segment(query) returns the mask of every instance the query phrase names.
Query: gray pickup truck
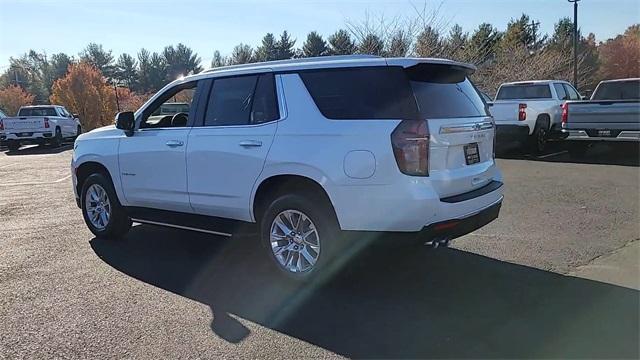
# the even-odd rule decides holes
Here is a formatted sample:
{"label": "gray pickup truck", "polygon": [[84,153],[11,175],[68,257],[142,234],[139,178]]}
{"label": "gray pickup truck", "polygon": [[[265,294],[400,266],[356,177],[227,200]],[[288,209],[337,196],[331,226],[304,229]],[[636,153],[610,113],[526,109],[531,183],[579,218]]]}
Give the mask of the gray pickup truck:
{"label": "gray pickup truck", "polygon": [[589,101],[569,101],[564,104],[562,110],[562,130],[567,136],[565,140],[569,142],[568,149],[573,156],[584,156],[590,145],[597,141],[618,142],[640,142],[640,78],[623,79],[602,81],[596,88]]}

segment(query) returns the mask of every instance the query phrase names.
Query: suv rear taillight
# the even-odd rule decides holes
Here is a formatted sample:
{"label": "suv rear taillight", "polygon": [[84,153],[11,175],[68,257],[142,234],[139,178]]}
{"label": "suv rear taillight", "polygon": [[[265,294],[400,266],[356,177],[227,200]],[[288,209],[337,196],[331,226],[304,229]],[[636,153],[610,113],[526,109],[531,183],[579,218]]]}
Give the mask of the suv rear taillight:
{"label": "suv rear taillight", "polygon": [[4,125],[2,120],[0,118],[0,130],[4,130]]}
{"label": "suv rear taillight", "polygon": [[520,105],[519,103],[518,120],[521,121],[525,121],[526,119],[526,112],[527,104],[521,103]]}
{"label": "suv rear taillight", "polygon": [[45,117],[44,117],[44,126],[45,128],[49,128],[50,127],[49,122],[49,118]]}
{"label": "suv rear taillight", "polygon": [[395,158],[400,171],[406,175],[417,176],[428,176],[429,143],[430,137],[429,135],[428,124],[426,120],[403,120],[391,134],[391,141]]}
{"label": "suv rear taillight", "polygon": [[563,103],[561,106],[562,110],[561,117],[561,121],[562,127],[565,127],[566,123],[567,125],[569,106],[567,103]]}

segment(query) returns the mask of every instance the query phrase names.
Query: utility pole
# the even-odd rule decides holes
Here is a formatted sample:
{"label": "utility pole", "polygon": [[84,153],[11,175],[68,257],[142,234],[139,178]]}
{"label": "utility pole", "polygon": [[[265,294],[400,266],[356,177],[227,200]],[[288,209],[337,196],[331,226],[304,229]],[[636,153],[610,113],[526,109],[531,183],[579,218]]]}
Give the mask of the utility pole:
{"label": "utility pole", "polygon": [[576,89],[578,89],[578,71],[577,56],[578,34],[577,15],[578,17],[578,2],[581,0],[568,0],[568,2],[573,3],[574,7],[573,35],[573,84]]}

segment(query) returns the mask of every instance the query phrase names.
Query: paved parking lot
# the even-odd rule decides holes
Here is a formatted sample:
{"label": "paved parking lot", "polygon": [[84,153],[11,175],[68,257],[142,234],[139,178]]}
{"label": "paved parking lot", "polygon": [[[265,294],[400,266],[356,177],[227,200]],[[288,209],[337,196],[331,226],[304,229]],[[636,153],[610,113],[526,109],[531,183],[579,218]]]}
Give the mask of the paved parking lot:
{"label": "paved parking lot", "polygon": [[613,152],[606,147],[594,148],[588,161],[576,162],[558,149],[539,159],[510,153],[498,161],[505,175],[506,195],[500,218],[483,229],[456,240],[449,249],[430,250],[426,248],[401,246],[366,248],[358,253],[326,283],[297,286],[283,284],[264,270],[253,236],[236,237],[230,240],[183,231],[138,225],[119,243],[93,239],[75,205],[69,177],[70,148],[52,149],[34,147],[14,153],[0,153],[0,358],[235,358],[239,357],[268,358],[349,357],[363,358],[614,357],[638,358],[639,302],[638,246],[640,238],[640,178],[637,149]]}

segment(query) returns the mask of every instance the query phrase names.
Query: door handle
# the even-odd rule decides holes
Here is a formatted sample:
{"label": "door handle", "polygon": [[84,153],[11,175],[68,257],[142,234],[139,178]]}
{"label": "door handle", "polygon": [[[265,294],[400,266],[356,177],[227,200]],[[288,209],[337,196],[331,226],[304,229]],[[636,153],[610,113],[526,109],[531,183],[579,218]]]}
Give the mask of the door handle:
{"label": "door handle", "polygon": [[261,141],[253,140],[244,140],[239,143],[240,146],[245,147],[258,147],[262,146],[262,142]]}
{"label": "door handle", "polygon": [[183,146],[184,144],[184,142],[179,140],[170,140],[166,142],[166,145],[173,148],[174,147]]}

